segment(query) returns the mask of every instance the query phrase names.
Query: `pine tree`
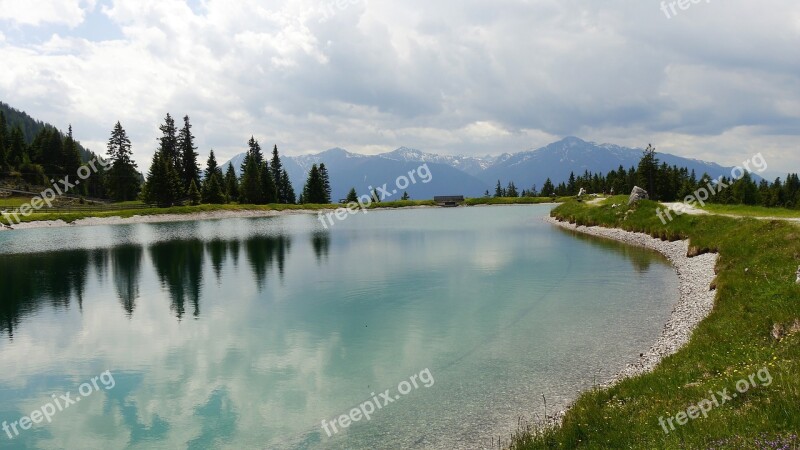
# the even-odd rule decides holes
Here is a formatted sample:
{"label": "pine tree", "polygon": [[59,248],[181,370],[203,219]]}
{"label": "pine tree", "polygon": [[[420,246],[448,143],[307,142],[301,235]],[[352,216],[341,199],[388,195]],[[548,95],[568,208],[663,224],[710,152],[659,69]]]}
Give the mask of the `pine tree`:
{"label": "pine tree", "polygon": [[239,182],[236,175],[235,170],[232,165],[232,163],[229,163],[225,176],[226,193],[229,201],[238,202],[239,200]]}
{"label": "pine tree", "polygon": [[322,188],[323,195],[321,203],[326,204],[331,204],[332,202],[331,194],[332,194],[331,188],[330,181],[327,169],[322,162],[319,167],[319,172]]}
{"label": "pine tree", "polygon": [[281,161],[278,151],[277,145],[275,145],[273,149],[271,162],[270,164],[272,177],[276,187],[277,202],[283,204],[292,203],[289,198],[289,194],[287,187],[291,186],[288,180],[284,180],[284,176],[288,178]]}
{"label": "pine tree", "polygon": [[325,203],[325,198],[324,185],[317,165],[313,164],[311,169],[310,169],[308,178],[303,191],[302,198],[304,203],[313,204],[321,204]]}
{"label": "pine tree", "polygon": [[140,188],[139,174],[136,169],[137,167],[132,158],[131,144],[127,134],[118,121],[114,127],[107,145],[107,154],[110,161],[110,167],[106,174],[107,185],[110,197],[117,201],[125,201],[134,200],[138,195]]}
{"label": "pine tree", "polygon": [[410,200],[410,197],[406,190],[405,192],[404,190],[403,197],[402,195],[401,200],[406,201]]}
{"label": "pine tree", "polygon": [[261,177],[263,197],[263,203],[270,204],[278,203],[277,188],[268,162],[265,161],[262,165],[261,170]]}
{"label": "pine tree", "polygon": [[4,113],[0,110],[0,172],[3,172],[8,164],[8,133],[6,119]]}
{"label": "pine tree", "polygon": [[52,177],[56,177],[60,175],[64,175],[63,169],[60,165],[63,152],[61,135],[56,129],[44,128],[41,133],[43,134],[43,138],[41,156],[41,163],[47,175]]}
{"label": "pine tree", "polygon": [[82,163],[78,148],[73,136],[72,126],[70,124],[68,128],[68,133],[64,140],[62,147],[62,155],[60,164],[65,174],[69,175],[76,174]]}
{"label": "pine tree", "polygon": [[547,178],[542,188],[541,195],[547,197],[552,196],[555,194],[555,190],[556,190],[550,178]]}
{"label": "pine tree", "polygon": [[659,161],[656,156],[655,148],[650,143],[647,148],[644,150],[642,159],[640,160],[637,172],[637,183],[648,191],[650,198],[656,200],[660,198],[656,188],[657,179],[659,170]]}
{"label": "pine tree", "polygon": [[160,207],[168,207],[177,203],[182,194],[182,187],[178,176],[169,157],[163,155],[160,151],[156,151],[153,156],[151,166],[147,176],[143,191],[143,198],[147,203],[154,204]]}
{"label": "pine tree", "polygon": [[351,189],[348,193],[346,199],[347,203],[358,202],[358,196],[357,192],[355,188],[351,188]]}
{"label": "pine tree", "polygon": [[159,127],[163,137],[159,138],[160,146],[159,150],[161,154],[169,160],[177,173],[182,174],[180,151],[178,145],[177,130],[173,119],[169,113],[167,113],[164,124]]}
{"label": "pine tree", "polygon": [[494,196],[496,198],[504,197],[505,196],[505,192],[503,188],[502,187],[500,179],[499,181],[498,179],[497,183]]}
{"label": "pine tree", "polygon": [[221,170],[218,166],[213,149],[210,152],[209,157],[207,161],[207,165],[204,174],[204,180],[208,181],[212,178],[217,176],[218,180],[223,180],[223,175]]}
{"label": "pine tree", "polygon": [[505,192],[505,196],[514,198],[519,197],[519,195],[515,185],[513,182],[509,182],[509,183]]}
{"label": "pine tree", "polygon": [[221,170],[218,165],[212,148],[209,156],[204,176],[202,195],[203,202],[211,204],[220,204],[225,203],[226,198],[223,186],[224,185],[223,176]]}
{"label": "pine tree", "polygon": [[296,194],[293,187],[291,183],[286,169],[282,169],[281,180],[282,185],[281,189],[284,194],[284,204],[293,204],[297,203]]}
{"label": "pine tree", "polygon": [[[191,204],[195,206],[200,204],[202,199],[200,192],[197,187],[197,185],[194,180],[192,180],[188,189],[187,194],[191,202]],[[206,203],[219,203],[217,202],[207,201]],[[212,180],[216,180],[216,177],[212,177]],[[219,185],[217,185],[217,190],[219,189]]]}
{"label": "pine tree", "polygon": [[179,165],[176,165],[176,169],[180,169],[182,184],[188,192],[191,182],[195,182],[196,186],[200,186],[200,171],[197,161],[198,153],[196,152],[197,148],[194,144],[194,137],[191,131],[192,126],[188,115],[184,117],[184,126],[180,131],[176,142],[179,155]]}
{"label": "pine tree", "polygon": [[259,143],[252,136],[248,143],[249,149],[244,159],[242,166],[242,177],[239,191],[240,199],[240,203],[249,204],[264,204],[264,195],[261,177],[262,177],[262,166],[264,162]]}

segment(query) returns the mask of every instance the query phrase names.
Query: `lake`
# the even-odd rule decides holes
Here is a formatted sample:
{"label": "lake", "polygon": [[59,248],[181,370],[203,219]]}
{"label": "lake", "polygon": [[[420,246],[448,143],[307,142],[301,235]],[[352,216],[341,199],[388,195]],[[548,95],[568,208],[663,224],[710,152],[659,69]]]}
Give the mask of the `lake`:
{"label": "lake", "polygon": [[0,433],[0,448],[41,449],[203,449],[234,448],[323,449],[480,448],[516,429],[519,418],[542,417],[545,396],[549,413],[634,360],[656,340],[678,296],[678,280],[673,268],[660,255],[638,248],[577,236],[543,222],[551,205],[378,211],[354,215],[325,231],[315,215],[290,215],[268,218],[64,228],[0,232],[0,421],[16,426]]}

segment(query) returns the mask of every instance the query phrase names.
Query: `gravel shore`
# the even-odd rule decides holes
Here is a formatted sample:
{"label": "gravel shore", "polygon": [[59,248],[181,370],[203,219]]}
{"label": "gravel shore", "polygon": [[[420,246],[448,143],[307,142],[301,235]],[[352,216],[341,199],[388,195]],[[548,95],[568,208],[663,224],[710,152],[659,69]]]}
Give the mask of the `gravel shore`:
{"label": "gravel shore", "polygon": [[608,228],[577,226],[548,217],[546,221],[557,226],[589,235],[616,240],[624,243],[657,251],[667,257],[676,269],[680,285],[680,297],[674,307],[671,316],[655,344],[634,363],[630,364],[604,385],[610,386],[624,379],[652,371],[664,358],[675,353],[688,342],[696,326],[712,312],[717,291],[712,289],[718,255],[709,253],[694,257],[688,257],[689,241],[669,242],[654,238],[646,234]]}

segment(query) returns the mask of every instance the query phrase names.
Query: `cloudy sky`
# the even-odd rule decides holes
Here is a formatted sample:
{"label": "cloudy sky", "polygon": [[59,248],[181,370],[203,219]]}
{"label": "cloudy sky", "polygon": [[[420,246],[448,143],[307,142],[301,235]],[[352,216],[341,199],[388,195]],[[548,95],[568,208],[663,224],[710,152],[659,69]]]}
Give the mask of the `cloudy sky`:
{"label": "cloudy sky", "polygon": [[566,136],[638,147],[651,142],[661,151],[733,165],[763,151],[774,171],[800,170],[800,5],[796,0],[744,1],[701,1],[673,12],[659,0],[405,0],[401,2],[372,0],[0,0],[0,100],[64,129],[71,122],[80,141],[100,152],[117,119],[129,131],[140,168],[146,171],[164,115],[191,116],[203,160],[213,147],[222,161],[242,151],[250,134],[290,155],[316,152],[336,146],[371,154],[406,146],[437,153],[483,155],[534,149]]}

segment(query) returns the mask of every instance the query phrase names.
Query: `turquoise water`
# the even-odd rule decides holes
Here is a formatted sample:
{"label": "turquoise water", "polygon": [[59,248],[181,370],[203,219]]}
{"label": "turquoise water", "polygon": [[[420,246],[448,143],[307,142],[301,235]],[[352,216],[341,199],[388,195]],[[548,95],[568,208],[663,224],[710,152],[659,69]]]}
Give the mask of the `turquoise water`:
{"label": "turquoise water", "polygon": [[[542,222],[549,206],[513,206],[368,212],[352,216],[325,231],[313,214],[270,218],[29,230],[0,233],[0,417],[18,430],[0,431],[0,448],[90,449],[321,448],[480,448],[516,429],[518,418],[542,415],[544,394],[550,412],[632,360],[655,341],[678,295],[677,277],[663,257],[647,251],[572,235]],[[42,410],[57,412],[26,430],[20,429],[20,418]],[[60,411],[52,403],[67,392],[81,400]],[[346,429],[339,418],[346,414],[352,418]],[[390,404],[380,396],[389,389]]]}

